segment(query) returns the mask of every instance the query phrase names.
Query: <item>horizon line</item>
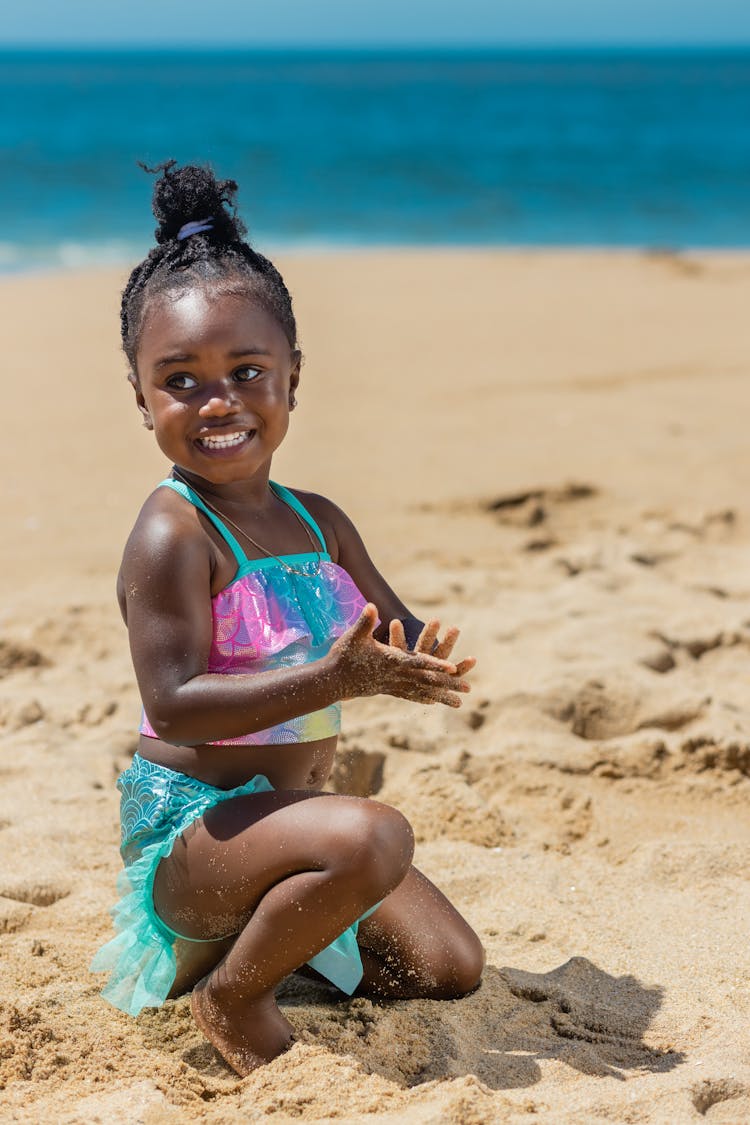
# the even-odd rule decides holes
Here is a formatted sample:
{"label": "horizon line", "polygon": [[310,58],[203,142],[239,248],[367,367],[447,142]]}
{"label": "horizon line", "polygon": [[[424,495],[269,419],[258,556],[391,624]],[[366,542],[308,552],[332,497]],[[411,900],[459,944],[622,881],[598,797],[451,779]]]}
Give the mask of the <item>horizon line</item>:
{"label": "horizon line", "polygon": [[546,52],[551,53],[578,51],[582,53],[608,51],[620,53],[650,51],[679,52],[706,52],[739,53],[750,49],[750,36],[745,40],[729,42],[725,40],[708,41],[559,41],[531,42],[525,41],[503,42],[404,42],[398,43],[326,42],[281,44],[276,42],[212,43],[186,41],[178,43],[173,41],[125,42],[115,40],[47,42],[16,41],[0,42],[0,51],[82,53],[105,50],[120,53],[159,51],[177,54],[187,51],[202,53],[222,52],[235,53],[259,52],[280,54],[299,53],[407,53],[442,52],[452,54],[466,52],[486,54],[503,52],[518,53]]}

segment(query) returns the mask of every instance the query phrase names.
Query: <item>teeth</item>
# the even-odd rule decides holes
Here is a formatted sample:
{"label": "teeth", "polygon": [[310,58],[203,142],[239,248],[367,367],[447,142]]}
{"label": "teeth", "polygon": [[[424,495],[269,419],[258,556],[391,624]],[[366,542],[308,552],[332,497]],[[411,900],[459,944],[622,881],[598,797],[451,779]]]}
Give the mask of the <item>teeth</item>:
{"label": "teeth", "polygon": [[248,436],[248,431],[225,435],[205,436],[199,439],[199,443],[209,448],[226,448],[238,445],[245,441]]}

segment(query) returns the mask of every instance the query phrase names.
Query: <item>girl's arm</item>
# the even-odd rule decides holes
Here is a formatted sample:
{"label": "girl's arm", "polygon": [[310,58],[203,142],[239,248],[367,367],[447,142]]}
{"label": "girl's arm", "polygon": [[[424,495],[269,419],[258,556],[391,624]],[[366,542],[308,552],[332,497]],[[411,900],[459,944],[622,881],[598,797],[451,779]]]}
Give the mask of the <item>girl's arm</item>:
{"label": "girl's arm", "polygon": [[157,736],[173,744],[193,745],[240,736],[322,708],[344,698],[384,693],[425,703],[442,702],[456,707],[467,686],[456,675],[456,664],[424,654],[415,656],[378,642],[372,635],[376,619],[375,607],[369,607],[323,659],[292,668],[247,675],[214,674],[207,671],[213,631],[210,596],[213,561],[210,541],[192,509],[181,510],[160,496],[147,502],[126,547],[121,573],[123,599],[133,661],[144,707]]}
{"label": "girl's arm", "polygon": [[[380,622],[374,633],[377,640],[388,641],[390,622],[401,622],[405,646],[412,651],[425,630],[425,623],[412,614],[375,567],[355,526],[347,515],[331,501],[321,496],[308,493],[300,493],[305,505],[309,507],[324,532],[335,561],[348,572],[365,598],[377,606]],[[458,630],[450,630],[454,640],[458,635]],[[436,632],[430,644],[436,642]]]}

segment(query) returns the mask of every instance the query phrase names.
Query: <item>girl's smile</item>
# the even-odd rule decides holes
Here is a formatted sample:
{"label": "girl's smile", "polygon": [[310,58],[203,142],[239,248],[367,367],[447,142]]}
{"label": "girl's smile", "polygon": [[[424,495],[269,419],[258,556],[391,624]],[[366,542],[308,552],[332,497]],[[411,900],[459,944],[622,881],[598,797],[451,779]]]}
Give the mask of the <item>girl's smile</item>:
{"label": "girl's smile", "polygon": [[205,450],[219,453],[223,451],[231,450],[251,440],[257,431],[253,430],[242,430],[235,433],[224,433],[215,435],[207,434],[196,439],[199,445]]}
{"label": "girl's smile", "polygon": [[272,455],[285,436],[299,378],[300,354],[292,349],[278,321],[260,305],[238,292],[215,293],[198,286],[173,296],[166,295],[155,298],[145,317],[137,354],[137,374],[133,379],[137,401],[147,426],[153,429],[160,448],[178,467],[216,484],[244,480],[259,473],[267,478]]}

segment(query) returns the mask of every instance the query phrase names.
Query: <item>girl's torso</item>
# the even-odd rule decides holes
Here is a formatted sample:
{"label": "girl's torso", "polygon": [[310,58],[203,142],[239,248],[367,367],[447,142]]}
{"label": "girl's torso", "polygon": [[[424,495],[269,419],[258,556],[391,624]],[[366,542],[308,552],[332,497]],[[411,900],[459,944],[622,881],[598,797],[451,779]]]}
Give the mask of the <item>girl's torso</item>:
{"label": "girl's torso", "polygon": [[[330,559],[321,529],[296,496],[280,486],[272,484],[273,492],[303,520],[314,551],[271,558],[248,559],[224,522],[183,482],[169,479],[163,483],[201,511],[219,535],[221,548],[232,551],[228,571],[234,575],[212,598],[213,638],[206,671],[222,674],[249,674],[314,660],[327,652],[332,642],[354,622],[366,602],[348,574]],[[138,753],[149,760],[221,788],[234,788],[258,773],[264,774],[276,789],[321,789],[332,767],[340,720],[340,706],[336,705],[270,729],[234,739],[189,746],[176,746],[157,738],[144,713]]]}
{"label": "girl's torso", "polygon": [[326,784],[332,768],[337,740],[336,735],[317,741],[282,745],[230,745],[205,744],[200,746],[177,746],[141,734],[138,750],[140,756],[161,765],[196,778],[218,788],[231,789],[243,784],[257,774],[264,774],[275,789],[321,789]]}

